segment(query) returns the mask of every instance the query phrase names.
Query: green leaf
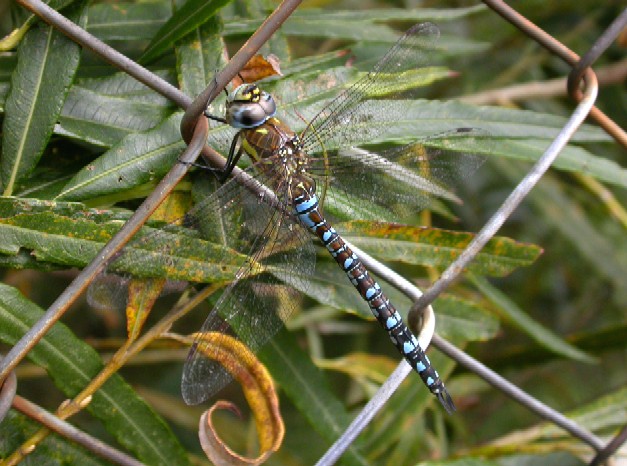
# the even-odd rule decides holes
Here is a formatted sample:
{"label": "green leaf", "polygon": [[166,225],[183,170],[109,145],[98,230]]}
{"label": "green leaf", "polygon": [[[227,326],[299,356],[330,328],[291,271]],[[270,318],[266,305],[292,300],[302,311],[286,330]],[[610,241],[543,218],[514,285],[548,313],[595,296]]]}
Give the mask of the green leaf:
{"label": "green leaf", "polygon": [[[48,142],[79,63],[80,49],[78,45],[50,26],[40,23],[31,29],[21,43],[18,54],[18,64],[12,75],[10,92],[6,101],[6,113],[3,124],[2,159],[0,166],[0,174],[4,188],[4,195],[11,195],[14,191],[16,183],[29,174],[37,164]],[[80,24],[85,21],[82,5],[71,16],[75,21],[81,16]]]}
{"label": "green leaf", "polygon": [[63,200],[82,200],[130,190],[135,187],[158,179],[167,172],[185,147],[180,135],[179,125],[182,114],[177,112],[155,128],[142,133],[131,133],[92,163],[81,170],[68,182],[57,198]]}
{"label": "green leaf", "polygon": [[[341,224],[335,227],[341,231],[346,239],[374,255],[387,260],[396,260],[415,265],[429,266],[443,269],[459,256],[475,235],[469,233],[449,231],[433,228],[404,226],[400,225],[365,221],[354,221]],[[509,274],[516,268],[532,264],[542,251],[538,246],[519,243],[507,238],[495,237],[487,244],[468,267],[469,271],[494,276],[503,276]]]}
{"label": "green leaf", "polygon": [[[136,132],[146,131],[156,126],[172,113],[174,107],[171,102],[135,79],[124,73],[118,73],[104,78],[78,80],[68,94],[59,119],[59,124],[55,129],[56,133],[96,145],[109,148],[120,141],[123,137]],[[172,79],[169,73],[156,73],[166,80]]]}
{"label": "green leaf", "polygon": [[149,63],[173,46],[175,42],[190,33],[210,19],[222,8],[232,0],[187,0],[183,6],[178,10],[174,14],[159,30],[139,60],[142,63]]}
{"label": "green leaf", "polygon": [[433,305],[436,313],[437,323],[437,332],[448,339],[453,340],[458,344],[470,341],[486,341],[493,338],[498,334],[499,328],[499,321],[488,311],[484,308],[471,301],[453,296],[449,294],[444,294],[439,297]]}
{"label": "green leaf", "polygon": [[[622,167],[613,160],[595,155],[583,148],[570,144],[564,148],[554,163],[553,168],[592,176],[601,181],[614,184],[623,187],[627,187],[627,169]],[[501,157],[519,159],[531,162],[536,162],[548,146],[548,141],[534,138],[515,140],[501,139],[493,152]],[[600,137],[605,135],[597,134],[595,130],[583,125],[579,131],[572,140],[584,142],[598,141]]]}
{"label": "green leaf", "polygon": [[[566,415],[571,419],[590,431],[606,431],[609,429],[618,429],[624,427],[626,421],[627,403],[627,388],[622,386],[588,404],[576,409],[569,411]],[[549,424],[543,424],[543,435],[552,437],[557,436],[564,436],[565,432],[556,426]]]}
{"label": "green leaf", "polygon": [[[145,463],[158,465],[189,464],[185,452],[164,422],[133,390],[119,375],[113,375],[95,394],[87,409],[92,415],[101,420],[107,431],[118,440],[121,445],[133,452]],[[102,368],[102,362],[99,356],[91,347],[80,340],[63,324],[57,323],[30,352],[28,357],[46,370],[56,385],[67,397],[74,397]],[[0,284],[0,340],[10,345],[15,344],[19,338],[43,316],[43,310],[25,298],[14,288]]]}
{"label": "green leaf", "polygon": [[[80,210],[75,213],[68,213],[78,204],[54,203],[33,203],[28,200],[0,199],[0,252],[14,257],[22,249],[26,249],[40,262],[56,265],[82,267],[89,263],[106,243],[122,226],[122,217],[98,210]],[[227,250],[222,246],[199,239],[196,232],[173,225],[158,232],[149,227],[144,227],[111,266],[112,271],[147,278],[164,278],[202,283],[232,280],[246,258],[233,251]]]}
{"label": "green leaf", "polygon": [[[550,461],[537,456],[538,452],[542,453],[563,452],[565,442],[572,441],[571,434],[551,423],[544,422],[537,425],[507,435],[491,444],[471,450],[470,455],[510,455],[514,452],[519,453],[529,452],[527,456],[532,464],[537,465],[549,464],[558,466],[564,463],[564,457],[559,461]],[[585,406],[565,413],[565,416],[583,428],[593,432],[606,432],[612,430],[619,429],[625,425],[625,413],[627,406],[627,389],[622,387],[608,395],[604,396]],[[522,459],[511,455],[512,464],[518,464]]]}
{"label": "green leaf", "polygon": [[[408,9],[379,8],[364,11],[358,10],[330,11],[311,8],[298,10],[284,24],[281,29],[283,34],[304,37],[318,37],[371,42],[384,42],[390,44],[398,40],[399,33],[380,23],[387,21],[417,22],[434,21],[441,22],[452,21],[485,9],[481,5],[469,8],[445,9],[414,8]],[[229,35],[236,34],[250,34],[261,24],[261,20],[242,20],[238,18],[233,21],[226,21],[225,28],[225,33]],[[462,40],[457,39],[457,43],[467,51],[471,49],[484,49],[484,45],[477,46],[476,42],[467,37]]]}
{"label": "green leaf", "polygon": [[288,22],[292,20],[305,20],[332,21],[381,23],[388,21],[419,22],[431,21],[438,22],[457,20],[479,12],[485,11],[486,7],[482,5],[476,5],[471,7],[450,9],[418,8],[407,9],[399,8],[383,8],[359,10],[341,10],[337,11],[311,8],[296,10]]}
{"label": "green leaf", "polygon": [[[568,193],[563,185],[559,183],[557,179],[549,173],[543,177],[542,182],[535,186],[529,196],[529,200],[538,214],[564,238],[572,244],[573,250],[582,256],[587,264],[613,284],[617,293],[623,293],[623,299],[627,299],[625,294],[624,279],[627,269],[627,256],[624,252],[624,248],[615,247],[624,240],[623,231],[618,232],[613,240],[609,231],[600,231],[594,223]],[[498,167],[501,173],[512,180],[519,180],[523,174],[520,166],[504,163],[498,160]]]}
{"label": "green leaf", "polygon": [[221,36],[222,28],[222,23],[219,17],[214,16],[203,25],[183,38],[176,47],[178,80],[182,91],[191,96],[195,96],[201,93],[212,79],[215,73],[225,65],[225,45]]}
{"label": "green leaf", "polygon": [[[273,273],[320,304],[339,310],[355,314],[374,323],[375,319],[364,300],[355,292],[354,287],[335,263],[329,261],[321,260],[316,265],[316,272],[313,276],[305,277],[287,276],[277,270]],[[437,316],[437,332],[446,338],[453,339],[460,344],[467,341],[485,341],[495,336],[499,328],[499,323],[492,313],[470,300],[458,298],[450,295],[444,295],[439,297],[433,305]],[[384,292],[405,319],[406,312],[411,306],[409,299],[399,291],[388,285],[382,280],[378,280]],[[327,321],[334,316],[325,313],[319,317]],[[314,319],[314,313],[306,314]],[[304,283],[308,283],[306,287],[298,286]]]}
{"label": "green leaf", "polygon": [[170,17],[172,13],[172,4],[168,1],[148,1],[139,3],[129,2],[103,3],[89,4],[89,21],[87,25],[87,31],[106,42],[115,40],[122,41],[128,41],[147,40],[155,36],[157,32]]}
{"label": "green leaf", "polygon": [[523,331],[540,345],[555,353],[574,360],[584,362],[589,364],[597,362],[597,359],[565,341],[557,335],[538,323],[529,316],[504,294],[494,287],[484,278],[471,274],[469,277],[473,284],[496,305],[501,313],[509,323]]}

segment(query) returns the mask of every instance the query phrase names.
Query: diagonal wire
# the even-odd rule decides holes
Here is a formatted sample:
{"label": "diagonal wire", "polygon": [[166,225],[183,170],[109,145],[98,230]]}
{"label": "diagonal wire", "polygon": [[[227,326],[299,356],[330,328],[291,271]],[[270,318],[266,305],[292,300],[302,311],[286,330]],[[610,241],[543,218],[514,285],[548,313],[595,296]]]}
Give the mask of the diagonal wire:
{"label": "diagonal wire", "polygon": [[505,379],[481,363],[439,336],[433,335],[433,345],[463,366],[485,380],[490,384],[545,420],[552,422],[589,445],[597,451],[601,450],[604,446],[604,442],[598,437],[567,417],[528,394],[523,390]]}
{"label": "diagonal wire", "polygon": [[[445,270],[439,280],[415,302],[413,309],[418,309],[431,302],[457,277],[485,244],[496,232],[518,206],[546,171],[577,129],[583,122],[596,98],[597,92],[596,80],[593,73],[588,73],[586,93],[584,98],[577,107],[566,124],[545,152],[492,217],[454,263]],[[564,416],[537,401],[497,374],[441,338],[434,338],[433,345],[445,352],[458,362],[479,375],[495,387],[504,392],[540,416],[553,422],[589,444],[597,450],[602,447],[603,443],[591,434],[586,432]]]}
{"label": "diagonal wire", "polygon": [[[495,229],[493,235],[500,226],[505,220],[511,211],[516,208],[518,204],[526,194],[537,181],[543,172],[535,173],[534,175],[534,169],[538,168],[539,170],[542,161],[546,158],[548,162],[548,160],[552,155],[552,157],[556,156],[559,151],[565,145],[569,138],[572,133],[565,135],[561,138],[566,129],[566,126],[563,131],[558,136],[551,146],[544,155],[542,159],[540,159],[534,168],[523,181],[519,186],[520,187],[524,182],[525,188],[521,188],[521,192],[514,196],[515,193],[518,189],[513,192],[508,199],[504,204],[503,208],[498,211],[493,218],[495,224],[487,223],[482,232],[488,229],[488,228]],[[499,381],[495,378],[496,374],[493,373],[479,363],[475,361],[470,358],[467,367],[476,372],[483,368],[488,370],[484,378],[490,382],[499,382],[494,385],[498,388],[507,392],[506,387],[510,383],[506,381]],[[436,337],[434,339],[434,344],[438,347],[443,350],[448,354],[459,362],[461,362],[459,358],[466,355],[455,347],[452,347],[454,351],[453,353],[449,354],[448,351],[450,349],[448,345],[453,346],[442,340]],[[573,115],[569,121],[569,124],[576,116],[581,114],[580,109],[589,105],[594,102],[594,98],[591,99],[592,102],[589,102],[590,95],[586,96],[586,100],[582,102]],[[216,82],[213,87],[206,92],[207,95],[214,93],[220,92],[220,85],[216,77]],[[596,443],[595,438],[591,438],[585,439],[580,435],[575,434],[571,430],[571,434],[572,433],[588,443],[592,444]],[[183,133],[189,137],[189,130],[190,126],[189,121],[193,121],[190,116],[190,119],[186,121],[187,126],[183,129]],[[429,301],[429,296],[421,299],[416,307],[424,307],[424,303]],[[454,264],[455,265],[463,267],[464,262],[458,260],[447,270],[453,269]],[[594,88],[594,93],[596,93],[596,87],[591,85],[590,79],[587,84],[587,88],[588,92],[591,88]],[[505,209],[505,205],[513,198],[511,205],[509,213],[507,213],[507,209]],[[5,374],[7,371],[7,367],[0,366],[4,369],[0,372],[0,376]],[[495,220],[495,218],[500,214],[504,215],[502,218]],[[202,99],[197,99],[198,105],[202,105]],[[362,251],[360,255],[364,258],[364,262],[366,262],[366,258]],[[170,98],[181,105],[178,100],[178,98]],[[379,274],[387,279],[388,276],[385,274]],[[395,372],[402,372],[400,367]],[[499,2],[490,2],[486,1],[486,3],[501,3]],[[28,8],[32,11],[38,14],[34,9]],[[524,404],[528,405],[529,401],[525,401]],[[173,88],[176,92],[180,93],[181,92]],[[373,267],[372,264],[368,264],[369,267]],[[143,81],[146,84],[150,86],[147,82]],[[170,90],[166,90],[166,92],[170,92]],[[468,255],[472,255],[472,252],[468,254]],[[32,3],[37,3],[37,0]],[[460,354],[455,354],[456,351]],[[182,105],[184,107],[189,105]],[[586,74],[589,76],[591,73]],[[203,92],[203,97],[205,94]],[[559,423],[554,420],[554,422]],[[189,103],[189,100],[186,101]],[[547,164],[550,165],[550,162]],[[60,17],[64,19],[66,18]],[[592,76],[591,80],[593,80]],[[576,128],[578,125],[574,127]],[[544,169],[548,168],[548,166]],[[517,200],[517,196],[519,199]],[[580,124],[581,122],[577,123]],[[585,118],[585,112],[584,115]]]}
{"label": "diagonal wire", "polygon": [[620,431],[602,450],[598,452],[596,456],[593,458],[589,464],[589,466],[600,466],[616,452],[627,440],[627,424]]}
{"label": "diagonal wire", "polygon": [[[63,314],[75,299],[79,296],[113,256],[139,229],[161,202],[174,188],[178,182],[186,174],[187,166],[182,163],[177,163],[136,211],[121,230],[110,240],[89,265],[85,267],[69,286],[64,291],[38,321],[24,335],[11,349],[0,363],[0,381],[4,378],[26,355],[49,330]],[[196,129],[197,133],[181,157],[181,161],[193,161],[201,151],[208,134],[208,125],[206,120],[200,119]]]}
{"label": "diagonal wire", "polygon": [[69,439],[90,451],[116,464],[124,466],[141,466],[145,464],[108,445],[96,438],[82,431],[51,413],[24,398],[17,396],[13,403],[13,407],[27,416],[35,420],[52,431]]}

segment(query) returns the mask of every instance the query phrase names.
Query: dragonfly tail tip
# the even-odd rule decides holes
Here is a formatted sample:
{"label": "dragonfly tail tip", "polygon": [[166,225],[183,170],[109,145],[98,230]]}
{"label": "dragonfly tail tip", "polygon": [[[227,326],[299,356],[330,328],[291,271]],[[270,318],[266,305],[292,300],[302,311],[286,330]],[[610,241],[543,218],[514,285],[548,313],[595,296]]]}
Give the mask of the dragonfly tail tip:
{"label": "dragonfly tail tip", "polygon": [[436,394],[437,398],[448,414],[453,414],[456,410],[455,405],[450,395],[446,389],[443,390]]}

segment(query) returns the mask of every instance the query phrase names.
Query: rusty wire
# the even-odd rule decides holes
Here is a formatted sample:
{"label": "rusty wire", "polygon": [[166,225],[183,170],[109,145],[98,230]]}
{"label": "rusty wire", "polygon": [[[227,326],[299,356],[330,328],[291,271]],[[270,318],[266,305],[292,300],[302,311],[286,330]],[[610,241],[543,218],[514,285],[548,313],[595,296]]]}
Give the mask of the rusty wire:
{"label": "rusty wire", "polygon": [[[489,239],[493,237],[504,222],[537,182],[541,176],[550,166],[552,160],[539,159],[532,170],[541,170],[531,176],[532,172],[520,183],[528,184],[524,187],[519,185],[506,202],[510,205],[503,205],[469,245],[462,255],[444,271],[441,276],[412,307],[410,314],[410,324],[414,329],[420,317],[420,310],[433,302],[458,277]],[[505,19],[552,52],[574,66],[579,61],[579,57],[565,46],[500,0],[485,0],[483,1]],[[591,87],[597,87],[597,78],[588,66],[583,73],[587,91],[591,92]],[[612,31],[616,36],[621,30],[615,27]],[[566,140],[562,141],[565,146],[570,136]],[[553,153],[553,160],[559,153]],[[609,37],[605,36],[604,41],[608,41]]]}
{"label": "rusty wire", "polygon": [[13,405],[14,408],[30,418],[38,422],[52,431],[80,445],[101,457],[117,464],[125,466],[141,466],[145,464],[116,449],[108,445],[96,438],[78,429],[72,425],[53,414],[20,396],[16,396]]}
{"label": "rusty wire", "polygon": [[[207,130],[206,121],[198,118],[206,106],[224,87],[247,61],[287,18],[301,1],[285,0],[234,57],[203,93],[193,101],[175,88],[95,38],[38,0],[16,0],[22,5],[85,47],[90,48],[108,61],[187,110],[181,125],[182,136],[190,145],[181,158],[183,162],[192,161],[200,151],[214,164],[218,166],[225,161],[221,156],[204,145]],[[0,380],[8,374],[58,319],[69,305],[86,287],[91,279],[106,265],[107,259],[127,241],[186,172],[187,164],[176,164],[127,224],[65,291],[36,325],[14,346],[0,366]],[[594,102],[596,87],[595,77],[589,68],[627,21],[627,9],[601,37],[593,49],[580,60],[578,56],[501,2],[493,0],[484,0],[496,12],[569,63],[576,66],[569,77],[569,89],[578,100],[584,99],[576,114],[579,118],[587,105]],[[591,465],[598,465],[616,451],[627,437],[627,429],[623,429],[607,446],[597,438],[560,414],[547,413],[544,406],[497,375],[449,343],[435,336],[433,341],[436,346],[468,369],[484,377],[498,389],[507,393],[529,409],[565,428],[573,435],[592,446],[598,453]],[[548,167],[562,145],[567,142],[574,128],[561,132],[557,141],[546,151],[550,155],[538,162],[531,181],[521,183],[524,187],[516,194],[508,213],[501,211],[497,222],[485,226],[486,238],[492,236]],[[416,303],[417,310],[429,303],[453,280],[482,245],[479,240],[462,261],[456,261],[449,269],[453,278],[439,281]],[[594,108],[591,113],[607,131],[623,144],[627,145],[624,131],[612,127],[613,122]],[[0,415],[6,392],[10,392],[14,380],[12,375],[5,382],[0,393]],[[583,76],[585,80],[585,95],[579,89],[579,80]],[[511,392],[512,387],[523,393],[523,398]],[[546,167],[539,166],[541,161]]]}
{"label": "rusty wire", "polygon": [[[580,61],[580,57],[563,44],[558,41],[552,36],[541,29],[500,0],[482,0],[494,11],[538,43],[573,67],[569,77],[568,90],[576,101],[580,101],[582,97],[579,85],[586,72],[598,57],[616,38],[627,23],[627,9],[625,9],[607,29],[590,50],[589,55],[580,67],[576,67]],[[627,135],[624,130],[597,108],[593,106],[590,116],[596,120],[598,124],[620,144],[627,148]]]}

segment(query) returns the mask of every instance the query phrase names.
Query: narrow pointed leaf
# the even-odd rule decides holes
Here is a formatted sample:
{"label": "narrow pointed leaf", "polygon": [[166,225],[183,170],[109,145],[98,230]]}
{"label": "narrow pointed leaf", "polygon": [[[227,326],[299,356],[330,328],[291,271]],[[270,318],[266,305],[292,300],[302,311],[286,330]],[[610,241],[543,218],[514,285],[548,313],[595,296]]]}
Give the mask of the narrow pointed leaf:
{"label": "narrow pointed leaf", "polygon": [[[330,389],[326,380],[319,369],[313,365],[310,358],[300,349],[293,335],[283,329],[266,345],[259,355],[261,360],[292,401],[305,416],[314,429],[326,440],[330,443],[336,440],[348,426],[350,418],[343,406]],[[360,456],[352,445],[342,457],[345,462],[352,465],[369,464],[366,459]]]}
{"label": "narrow pointed leaf", "polygon": [[[48,142],[79,63],[80,49],[78,45],[50,26],[41,23],[32,28],[21,43],[18,54],[18,64],[12,75],[10,92],[6,104],[6,113],[3,124],[2,157],[0,172],[5,195],[13,194],[16,184],[32,171],[37,164]],[[83,8],[79,8],[73,15],[75,21],[82,13]]]}
{"label": "narrow pointed leaf", "polygon": [[[59,124],[55,129],[55,133],[100,146],[108,148],[119,142],[122,138],[134,132],[145,131],[156,126],[172,113],[174,106],[166,99],[125,73],[119,73],[103,78],[80,80],[71,87],[59,118]],[[159,73],[160,77],[167,80],[172,79],[168,73]]]}
{"label": "narrow pointed leaf", "polygon": [[[40,464],[48,466],[60,466],[70,464],[85,466],[108,466],[112,464],[86,450],[71,440],[55,435],[51,435],[37,445],[36,449],[28,455],[27,459],[20,464]],[[15,451],[41,428],[41,425],[18,412],[11,410],[0,424],[0,456],[5,458]]]}
{"label": "narrow pointed leaf", "polygon": [[[0,199],[0,253],[13,257],[24,249],[39,262],[59,266],[82,267],[89,263],[123,224],[123,219],[110,213],[93,210],[80,210],[68,216],[67,211],[77,204],[55,203],[32,203],[28,200]],[[111,267],[112,271],[147,278],[168,278],[174,280],[198,282],[231,281],[246,258],[233,251],[225,258],[224,247],[199,239],[195,232],[173,226],[169,232],[160,231],[156,236],[153,228],[145,227]]]}
{"label": "narrow pointed leaf", "polygon": [[590,364],[596,362],[595,358],[565,341],[562,338],[535,321],[504,294],[490,284],[488,281],[481,277],[471,275],[470,277],[473,283],[498,307],[508,321],[526,333],[540,345],[555,353],[574,360],[584,362]]}
{"label": "narrow pointed leaf", "polygon": [[202,25],[211,18],[222,8],[232,0],[188,0],[160,29],[155,35],[151,43],[140,58],[140,62],[144,63],[148,63],[158,57],[168,49],[172,48],[175,42]]}
{"label": "narrow pointed leaf", "polygon": [[146,183],[155,181],[167,172],[185,147],[180,134],[179,126],[182,113],[176,113],[157,127],[143,133],[129,135],[92,163],[80,171],[67,184],[57,198],[64,200],[83,200],[128,190]]}
{"label": "narrow pointed leaf", "polygon": [[172,3],[167,1],[151,1],[138,3],[132,2],[100,3],[90,4],[89,11],[89,20],[86,30],[105,42],[114,40],[127,41],[148,40],[155,36],[160,27],[172,16]]}
{"label": "narrow pointed leaf", "polygon": [[223,26],[219,16],[215,16],[203,25],[183,38],[176,47],[178,81],[182,91],[191,96],[195,96],[201,93],[210,82],[217,70],[221,69],[226,63],[226,46],[221,34]]}
{"label": "narrow pointed leaf", "polygon": [[[346,238],[360,247],[376,256],[383,257],[387,260],[397,260],[416,265],[424,265],[443,269],[459,256],[474,236],[472,233],[457,232],[433,228],[404,226],[403,225],[361,221],[354,221],[339,225]],[[490,240],[467,269],[486,275],[501,276],[511,273],[515,268],[529,265],[535,261],[542,251],[538,246],[519,243],[507,238],[497,237]]]}

